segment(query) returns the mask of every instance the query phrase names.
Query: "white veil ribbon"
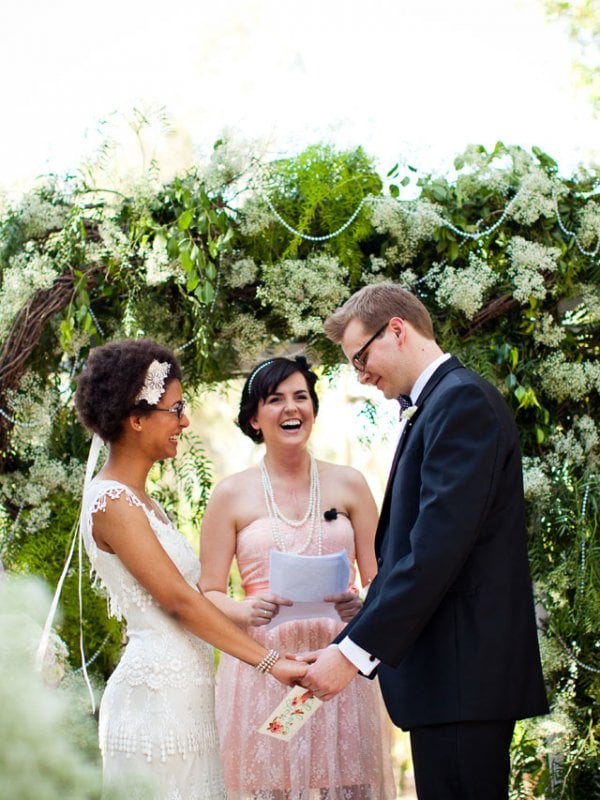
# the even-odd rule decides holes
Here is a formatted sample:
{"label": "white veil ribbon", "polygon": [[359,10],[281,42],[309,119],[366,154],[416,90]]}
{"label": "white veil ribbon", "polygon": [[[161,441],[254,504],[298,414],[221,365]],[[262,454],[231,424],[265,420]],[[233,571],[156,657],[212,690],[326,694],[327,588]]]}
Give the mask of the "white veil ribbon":
{"label": "white veil ribbon", "polygon": [[[95,713],[95,698],[87,671],[83,639],[83,608],[82,587],[83,545],[81,531],[81,516],[82,508],[68,554],[51,603],[36,654],[35,663],[36,670],[41,671],[48,646],[50,634],[57,610],[64,582],[72,560],[76,542],[78,543],[78,583],[80,643],[80,650],[84,679],[91,699],[92,713]],[[98,435],[93,434],[87,461],[82,497],[93,477],[101,449],[104,443]]]}

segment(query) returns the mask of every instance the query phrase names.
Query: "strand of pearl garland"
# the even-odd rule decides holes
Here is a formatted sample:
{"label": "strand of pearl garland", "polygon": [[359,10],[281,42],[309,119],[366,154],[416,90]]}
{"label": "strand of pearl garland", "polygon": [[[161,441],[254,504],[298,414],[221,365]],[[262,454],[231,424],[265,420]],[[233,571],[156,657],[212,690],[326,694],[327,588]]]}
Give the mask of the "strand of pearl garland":
{"label": "strand of pearl garland", "polygon": [[[320,518],[320,485],[316,460],[310,454],[310,475],[309,498],[306,512],[302,518],[297,520],[290,519],[284,515],[276,502],[272,484],[264,459],[260,461],[259,465],[265,501],[271,525],[272,533],[275,544],[281,552],[292,552],[300,554],[306,551],[310,544],[316,531],[317,535],[317,549],[318,555],[322,555],[323,549],[323,533]],[[300,528],[309,521],[309,529],[307,537],[299,549],[291,551],[286,547],[285,539],[281,529],[280,521],[291,527]]]}

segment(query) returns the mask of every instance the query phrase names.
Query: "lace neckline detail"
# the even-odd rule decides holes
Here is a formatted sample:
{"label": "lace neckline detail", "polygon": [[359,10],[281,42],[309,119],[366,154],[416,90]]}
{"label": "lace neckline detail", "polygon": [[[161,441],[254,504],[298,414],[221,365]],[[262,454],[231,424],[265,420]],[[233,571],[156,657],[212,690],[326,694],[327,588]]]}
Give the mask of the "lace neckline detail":
{"label": "lace neckline detail", "polygon": [[[146,513],[151,515],[161,526],[172,528],[174,527],[171,521],[160,505],[153,500],[152,503],[156,506],[156,509],[147,504],[128,484],[118,480],[110,478],[100,478],[96,477],[89,485],[103,483],[116,485],[126,490],[129,494],[135,498]],[[157,513],[157,508],[160,513]]]}

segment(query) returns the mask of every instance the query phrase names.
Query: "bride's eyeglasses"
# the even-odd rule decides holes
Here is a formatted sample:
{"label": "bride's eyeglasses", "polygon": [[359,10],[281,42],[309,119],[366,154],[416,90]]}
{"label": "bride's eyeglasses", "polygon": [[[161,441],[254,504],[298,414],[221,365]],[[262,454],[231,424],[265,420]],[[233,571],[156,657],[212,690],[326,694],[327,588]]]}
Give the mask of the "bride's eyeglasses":
{"label": "bride's eyeglasses", "polygon": [[162,411],[178,415],[177,416],[179,421],[185,412],[186,404],[184,400],[176,402],[171,408],[158,407],[154,407],[148,410],[153,411]]}

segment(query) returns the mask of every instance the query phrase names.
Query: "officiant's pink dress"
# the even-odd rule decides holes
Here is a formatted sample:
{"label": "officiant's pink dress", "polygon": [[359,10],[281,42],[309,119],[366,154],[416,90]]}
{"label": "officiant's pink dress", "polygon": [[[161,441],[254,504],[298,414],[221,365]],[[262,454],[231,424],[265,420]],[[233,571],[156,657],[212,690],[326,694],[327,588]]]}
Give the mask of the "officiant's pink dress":
{"label": "officiant's pink dress", "polygon": [[[217,675],[216,710],[222,762],[229,800],[252,798],[259,800],[380,800],[396,796],[390,756],[390,725],[381,697],[377,681],[358,676],[336,697],[322,706],[289,743],[256,732],[289,691],[271,676],[258,673],[254,668],[222,653]],[[291,621],[275,626],[251,627],[249,632],[267,647],[277,649],[281,654],[318,649],[328,645],[344,625],[339,619],[320,618]],[[244,590],[248,596],[268,590],[269,554],[274,545],[269,518],[259,518],[240,531],[237,538],[237,559]],[[353,528],[347,517],[339,515],[336,520],[323,523],[323,552],[332,553],[346,548],[351,565],[355,560]],[[306,538],[309,529],[284,526],[288,551],[296,551]],[[313,540],[303,555],[316,555],[317,543]],[[354,581],[354,569],[349,580]]]}

